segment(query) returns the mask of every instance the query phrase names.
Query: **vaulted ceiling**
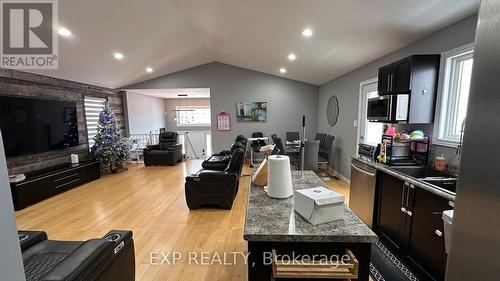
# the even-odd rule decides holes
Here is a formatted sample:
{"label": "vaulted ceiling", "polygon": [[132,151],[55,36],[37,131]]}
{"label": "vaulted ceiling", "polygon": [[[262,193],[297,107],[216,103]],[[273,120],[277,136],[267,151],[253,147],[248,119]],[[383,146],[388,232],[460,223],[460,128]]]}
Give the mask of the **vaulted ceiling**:
{"label": "vaulted ceiling", "polygon": [[[427,35],[439,29],[477,12],[479,0],[315,0],[83,0],[59,0],[59,24],[71,31],[73,35],[59,38],[59,69],[32,71],[46,75],[113,88],[117,88],[206,63],[216,61],[318,85],[330,80]],[[308,26],[314,33],[306,39],[301,33]],[[122,53],[124,58],[117,61],[113,56],[114,51]],[[288,53],[294,53],[297,58],[292,62],[287,60]],[[284,74],[278,72],[282,66],[288,71]],[[150,73],[146,72],[147,66],[155,70]]]}

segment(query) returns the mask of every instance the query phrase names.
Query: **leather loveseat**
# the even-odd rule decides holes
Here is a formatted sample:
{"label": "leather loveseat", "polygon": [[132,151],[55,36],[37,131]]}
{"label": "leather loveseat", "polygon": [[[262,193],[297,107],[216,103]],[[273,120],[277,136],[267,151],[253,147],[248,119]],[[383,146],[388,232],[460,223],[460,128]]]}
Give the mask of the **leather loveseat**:
{"label": "leather loveseat", "polygon": [[186,177],[185,188],[185,193],[187,205],[190,210],[196,209],[206,205],[218,206],[224,209],[231,209],[235,198],[238,192],[239,180],[244,160],[244,150],[238,147],[232,152],[231,159],[224,170],[213,170],[203,169],[192,175]]}
{"label": "leather loveseat", "polygon": [[212,170],[224,170],[227,166],[232,158],[232,154],[236,149],[240,148],[244,150],[245,150],[245,146],[241,143],[240,142],[236,142],[234,143],[233,143],[229,151],[228,152],[224,151],[218,154],[214,154],[206,160],[202,162],[202,165],[203,169]]}
{"label": "leather loveseat", "polygon": [[238,135],[235,140],[233,144],[231,145],[230,150],[224,150],[218,153],[212,154],[209,158],[202,162],[203,169],[212,170],[224,170],[230,162],[232,153],[238,148],[240,148],[246,151],[247,138],[242,135]]}
{"label": "leather loveseat", "polygon": [[92,239],[85,241],[60,241],[48,240],[46,232],[38,231],[18,231],[26,278],[27,281],[130,281],[135,280],[135,268],[134,245],[131,231],[120,231],[112,230],[101,239]]}
{"label": "leather loveseat", "polygon": [[168,165],[173,166],[178,162],[182,161],[182,144],[177,144],[177,136],[178,136],[176,132],[164,132],[159,134],[159,144],[150,146],[144,149],[144,162],[145,166],[164,166]]}

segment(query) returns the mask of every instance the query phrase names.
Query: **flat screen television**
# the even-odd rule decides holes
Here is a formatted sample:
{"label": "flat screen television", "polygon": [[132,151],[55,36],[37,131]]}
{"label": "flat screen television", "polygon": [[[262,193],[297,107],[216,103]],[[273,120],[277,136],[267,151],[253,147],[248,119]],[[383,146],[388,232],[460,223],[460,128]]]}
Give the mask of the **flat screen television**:
{"label": "flat screen television", "polygon": [[4,96],[0,96],[0,128],[3,140],[5,152],[7,157],[12,157],[45,152],[52,150],[59,150],[79,145],[76,102],[34,98]]}

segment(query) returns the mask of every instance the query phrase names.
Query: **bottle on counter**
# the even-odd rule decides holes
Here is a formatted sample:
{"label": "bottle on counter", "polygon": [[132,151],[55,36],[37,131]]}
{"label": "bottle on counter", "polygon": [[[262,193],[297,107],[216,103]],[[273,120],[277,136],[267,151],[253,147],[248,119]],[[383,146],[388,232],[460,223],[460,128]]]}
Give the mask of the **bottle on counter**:
{"label": "bottle on counter", "polygon": [[446,166],[446,156],[445,158],[444,154],[440,154],[442,155],[440,156],[435,157],[435,163],[434,161],[435,168],[436,170],[441,171],[445,171],[447,167]]}

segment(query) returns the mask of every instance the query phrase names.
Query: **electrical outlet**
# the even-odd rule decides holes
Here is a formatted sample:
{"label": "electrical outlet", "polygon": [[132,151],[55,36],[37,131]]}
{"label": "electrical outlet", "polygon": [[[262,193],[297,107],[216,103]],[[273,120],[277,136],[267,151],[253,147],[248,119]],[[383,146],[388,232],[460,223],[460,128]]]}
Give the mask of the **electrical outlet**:
{"label": "electrical outlet", "polygon": [[358,120],[354,120],[353,125],[354,127],[358,127]]}

